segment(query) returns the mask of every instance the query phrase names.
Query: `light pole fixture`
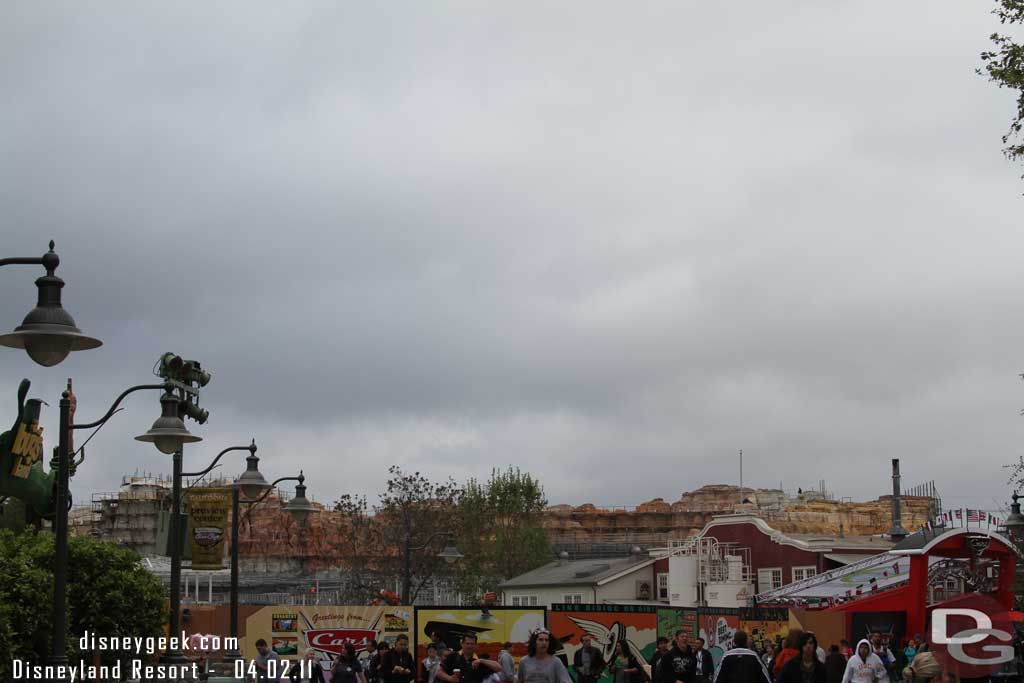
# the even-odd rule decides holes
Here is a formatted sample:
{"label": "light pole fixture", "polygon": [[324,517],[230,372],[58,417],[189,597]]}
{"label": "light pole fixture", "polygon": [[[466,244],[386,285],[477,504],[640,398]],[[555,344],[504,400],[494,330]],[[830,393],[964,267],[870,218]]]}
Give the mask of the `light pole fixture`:
{"label": "light pole fixture", "polygon": [[449,564],[453,564],[458,560],[463,558],[464,556],[450,540],[449,542],[438,555],[438,557],[444,559]]}
{"label": "light pole fixture", "polygon": [[423,545],[415,547],[411,545],[412,540],[410,532],[406,534],[404,546],[403,592],[402,599],[406,604],[411,604],[412,570],[412,553],[426,550],[436,538],[447,537],[448,541],[436,557],[444,559],[446,563],[451,564],[465,556],[457,548],[454,543],[455,533],[451,531],[439,531],[431,535]]}
{"label": "light pole fixture", "polygon": [[297,523],[302,524],[306,521],[310,513],[315,511],[316,509],[305,496],[306,488],[304,484],[304,475],[300,469],[300,475],[293,480],[299,482],[296,486],[295,495],[284,507],[285,511],[288,512]]}
{"label": "light pole fixture", "polygon": [[114,402],[106,414],[97,421],[81,424],[73,424],[71,420],[71,393],[64,390],[60,403],[59,433],[54,524],[53,529],[55,537],[53,627],[53,645],[48,664],[57,667],[67,665],[66,646],[67,625],[65,603],[66,591],[69,493],[71,430],[97,428],[103,426],[114,414],[122,400],[131,393],[142,390],[160,390],[169,391],[169,384],[154,384],[134,386],[124,391]]}
{"label": "light pole fixture", "polygon": [[[231,568],[230,611],[230,636],[233,642],[237,642],[238,634],[238,590],[239,576],[238,547],[240,490],[248,497],[256,497],[272,487],[258,470],[259,459],[256,455],[257,448],[254,438],[250,445],[230,447],[221,451],[207,468],[198,472],[182,473],[182,476],[199,477],[211,471],[226,453],[234,451],[249,451],[246,471],[233,482],[232,489]],[[225,659],[235,661],[241,658],[241,654],[236,648],[225,653]]]}
{"label": "light pole fixture", "polygon": [[183,444],[199,442],[202,438],[192,434],[188,431],[179,415],[180,400],[168,390],[160,398],[162,412],[161,416],[155,421],[149,431],[134,438],[139,441],[153,443],[159,451],[165,454],[173,454],[181,449]]}
{"label": "light pole fixture", "polygon": [[174,395],[175,384],[168,379],[166,391],[160,398],[162,413],[146,434],[135,437],[138,441],[153,443],[161,453],[172,454],[172,507],[169,531],[171,539],[170,602],[169,634],[168,647],[162,659],[163,663],[172,665],[185,664],[185,659],[181,649],[175,646],[181,635],[180,625],[181,541],[181,514],[183,451],[183,444],[200,442],[202,438],[188,432],[179,414],[181,403],[185,401],[185,391],[179,388],[182,393],[180,397]]}
{"label": "light pole fixture", "polygon": [[249,448],[250,454],[247,458],[247,468],[235,481],[233,487],[238,490],[248,499],[255,499],[259,497],[267,490],[271,488],[271,486],[259,471],[258,466],[259,458],[255,455],[256,447],[254,439]]}
{"label": "light pole fixture", "polygon": [[51,239],[49,246],[49,251],[41,257],[20,257],[0,259],[0,265],[42,265],[46,270],[46,275],[37,278],[38,298],[36,307],[27,314],[22,323],[11,333],[0,335],[0,346],[24,349],[34,362],[47,367],[56,365],[65,359],[70,352],[97,348],[102,345],[101,341],[86,335],[77,327],[73,318],[61,305],[61,292],[65,282],[54,274],[60,263],[59,256],[53,251],[55,244]]}

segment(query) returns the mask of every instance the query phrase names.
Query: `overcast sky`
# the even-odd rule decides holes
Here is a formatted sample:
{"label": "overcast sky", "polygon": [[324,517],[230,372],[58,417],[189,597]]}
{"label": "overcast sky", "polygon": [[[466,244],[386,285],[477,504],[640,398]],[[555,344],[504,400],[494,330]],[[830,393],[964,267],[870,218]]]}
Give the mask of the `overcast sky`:
{"label": "overcast sky", "polygon": [[[305,469],[316,500],[381,489],[389,464],[461,481],[513,462],[541,478],[552,502],[630,505],[710,484],[738,482],[738,449],[745,452],[745,482],[754,486],[815,487],[822,478],[838,497],[872,498],[891,491],[889,459],[901,457],[907,486],[934,478],[947,507],[996,507],[1010,496],[1003,467],[1024,452],[1024,363],[1022,170],[999,153],[1015,99],[974,73],[997,23],[987,2],[399,3],[6,4],[0,22],[0,217],[3,256],[39,255],[56,239],[68,311],[104,346],[43,369],[15,350],[0,353],[0,423],[14,420],[17,383],[25,375],[44,407],[47,447],[55,444],[58,398],[66,377],[74,377],[81,422],[99,418],[122,388],[151,380],[153,363],[164,350],[201,360],[214,376],[202,399],[211,420],[188,427],[206,440],[186,451],[186,467],[201,468],[222,448],[256,437],[268,479]],[[72,488],[77,502],[117,488],[125,472],[170,472],[170,458],[130,438],[146,430],[159,411],[156,395],[135,395],[91,444]],[[1,270],[0,326],[10,330],[34,304],[36,268],[20,266]],[[245,468],[240,456],[224,468],[230,476]]]}

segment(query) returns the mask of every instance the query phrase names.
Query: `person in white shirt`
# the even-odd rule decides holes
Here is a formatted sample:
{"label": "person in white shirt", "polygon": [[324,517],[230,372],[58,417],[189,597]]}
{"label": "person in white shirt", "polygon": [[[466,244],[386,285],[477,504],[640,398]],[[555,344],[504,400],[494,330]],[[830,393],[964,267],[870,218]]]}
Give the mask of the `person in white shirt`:
{"label": "person in white shirt", "polygon": [[858,644],[855,652],[848,662],[842,683],[890,683],[886,669],[879,657],[871,651],[871,645],[868,640],[861,640]]}

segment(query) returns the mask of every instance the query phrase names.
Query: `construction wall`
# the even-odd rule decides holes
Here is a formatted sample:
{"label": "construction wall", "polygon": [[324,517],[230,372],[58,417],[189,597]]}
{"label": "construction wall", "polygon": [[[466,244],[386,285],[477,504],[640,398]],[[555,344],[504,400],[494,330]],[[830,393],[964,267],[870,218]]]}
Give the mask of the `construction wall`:
{"label": "construction wall", "polygon": [[739,609],[721,608],[699,608],[698,615],[699,636],[704,640],[706,649],[710,652],[717,666],[727,650],[733,648],[733,636],[736,630],[740,628]]}
{"label": "construction wall", "polygon": [[675,633],[680,629],[685,630],[691,639],[698,637],[698,608],[663,607],[657,607],[657,637],[675,638]]}
{"label": "construction wall", "polygon": [[[638,606],[560,604],[553,605],[548,615],[548,628],[561,643],[567,663],[571,664],[576,651],[581,647],[581,636],[589,633],[597,647],[610,652],[613,643],[625,640],[631,652],[645,663],[649,661],[655,650],[658,625],[658,609],[653,606]],[[605,670],[600,683],[614,683],[614,677]],[[574,678],[576,674],[570,665],[570,671]]]}
{"label": "construction wall", "polygon": [[784,608],[752,608],[740,610],[740,628],[748,634],[751,648],[764,649],[770,644],[780,643],[789,634],[789,610]]}
{"label": "construction wall", "polygon": [[381,606],[308,606],[283,605],[263,607],[246,618],[246,630],[242,650],[245,657],[256,658],[255,642],[262,637],[284,659],[295,659],[303,657],[307,649],[312,648],[326,656],[340,654],[343,643],[352,642],[358,653],[364,650],[369,640],[394,642],[401,633],[412,637],[413,612],[411,607]]}
{"label": "construction wall", "polygon": [[415,633],[416,653],[419,661],[426,657],[426,647],[432,640],[432,634],[439,633],[443,641],[454,650],[461,648],[461,639],[464,634],[471,633],[477,636],[477,653],[485,653],[493,659],[497,658],[504,642],[513,642],[512,655],[517,660],[526,654],[526,647],[531,632],[546,623],[545,609],[541,607],[491,607],[487,608],[447,607],[416,607],[415,612]]}
{"label": "construction wall", "polygon": [[820,645],[825,648],[832,644],[839,644],[840,640],[846,637],[846,615],[842,612],[835,612],[824,610],[809,610],[794,608],[789,608],[789,628],[814,632]]}

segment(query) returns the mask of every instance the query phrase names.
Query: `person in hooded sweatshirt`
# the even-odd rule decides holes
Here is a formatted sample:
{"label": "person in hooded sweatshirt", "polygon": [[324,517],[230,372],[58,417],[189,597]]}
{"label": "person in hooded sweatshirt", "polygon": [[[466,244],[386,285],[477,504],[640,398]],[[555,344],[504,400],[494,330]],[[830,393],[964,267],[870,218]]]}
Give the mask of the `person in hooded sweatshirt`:
{"label": "person in hooded sweatshirt", "polygon": [[726,652],[721,661],[713,679],[712,683],[772,683],[772,680],[764,664],[755,652],[747,648],[748,638],[746,632],[737,629],[733,636],[733,648]]}
{"label": "person in hooded sweatshirt", "polygon": [[886,669],[881,659],[872,652],[871,644],[866,639],[858,642],[857,648],[848,663],[842,683],[890,683]]}

